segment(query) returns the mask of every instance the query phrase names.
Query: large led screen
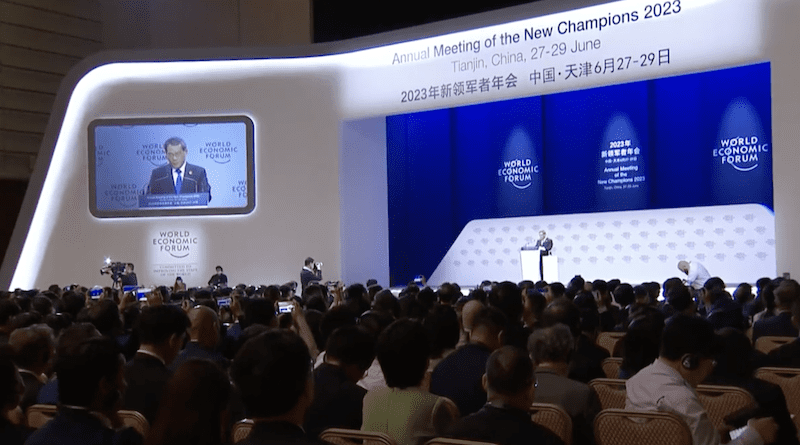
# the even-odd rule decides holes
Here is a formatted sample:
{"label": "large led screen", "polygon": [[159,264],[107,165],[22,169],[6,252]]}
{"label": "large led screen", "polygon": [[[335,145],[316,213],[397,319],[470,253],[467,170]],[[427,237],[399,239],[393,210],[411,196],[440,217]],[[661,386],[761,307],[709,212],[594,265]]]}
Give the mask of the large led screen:
{"label": "large led screen", "polygon": [[497,218],[685,208],[756,203],[773,211],[770,74],[769,62],[727,69],[554,94],[387,117],[387,152],[390,276],[391,284],[403,284],[419,273],[430,276],[469,221]]}
{"label": "large led screen", "polygon": [[97,217],[119,217],[226,214],[249,213],[254,208],[253,139],[253,125],[251,120],[243,115],[222,117],[150,119],[132,119],[94,120],[89,127],[89,192],[91,213]]}

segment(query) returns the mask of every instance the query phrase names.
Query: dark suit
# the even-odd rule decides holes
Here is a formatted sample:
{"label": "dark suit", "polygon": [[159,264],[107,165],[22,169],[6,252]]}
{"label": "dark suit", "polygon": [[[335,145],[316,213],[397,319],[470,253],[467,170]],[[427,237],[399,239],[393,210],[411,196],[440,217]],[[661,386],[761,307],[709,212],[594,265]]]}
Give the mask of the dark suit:
{"label": "dark suit", "polygon": [[540,250],[540,260],[539,264],[540,274],[540,279],[542,280],[544,279],[543,272],[543,264],[542,257],[549,255],[553,247],[553,243],[550,238],[546,238],[537,240],[533,247],[534,250]]}
{"label": "dark suit", "polygon": [[20,372],[25,388],[25,390],[20,402],[20,407],[24,410],[36,403],[37,397],[40,390],[44,385],[34,374],[24,371]]}
{"label": "dark suit", "polygon": [[142,353],[137,353],[132,360],[125,365],[125,376],[128,386],[123,404],[124,409],[137,411],[143,414],[148,421],[152,425],[155,419],[162,395],[168,381],[173,374],[158,358]]}
{"label": "dark suit", "polygon": [[[186,163],[182,175],[182,185],[180,193],[208,193],[211,201],[211,189],[207,179],[205,168]],[[172,173],[173,169],[170,164],[165,164],[152,170],[150,181],[148,185],[148,194],[175,194],[175,184]]]}
{"label": "dark suit", "polygon": [[301,281],[301,290],[305,289],[311,281],[318,281],[322,280],[322,274],[320,269],[314,272],[305,268],[303,268],[300,275]]}
{"label": "dark suit", "polygon": [[107,445],[142,444],[142,437],[132,429],[126,429],[118,432],[105,426],[102,421],[85,410],[70,409],[61,407],[53,419],[31,434],[25,444],[30,445]]}
{"label": "dark suit", "polygon": [[767,360],[768,366],[781,367],[800,368],[800,338],[776,348],[769,352]]}
{"label": "dark suit", "polygon": [[526,411],[509,407],[497,407],[487,404],[480,410],[457,421],[448,431],[447,436],[462,439],[494,443],[502,445],[528,445],[563,444],[561,440],[551,432],[533,422],[530,415]]}
{"label": "dark suit", "polygon": [[306,415],[305,430],[309,437],[317,437],[324,429],[333,428],[361,429],[362,419],[363,400],[367,390],[348,379],[345,373],[340,367],[324,363],[314,370],[314,400]]}
{"label": "dark suit", "polygon": [[798,337],[798,331],[792,323],[791,318],[792,316],[790,312],[782,312],[775,316],[760,320],[754,323],[753,328],[753,343],[760,337],[765,336],[777,336]]}
{"label": "dark suit", "polygon": [[198,342],[190,341],[169,366],[169,369],[174,372],[182,364],[189,360],[196,359],[203,359],[216,363],[223,371],[228,369],[230,363],[229,360],[220,353],[216,351],[203,348]]}
{"label": "dark suit", "polygon": [[487,395],[482,386],[482,377],[485,372],[486,364],[492,352],[488,347],[478,343],[469,343],[456,350],[442,360],[431,373],[430,392],[437,395],[449,398],[457,405],[460,413],[466,415],[476,412],[486,403]]}

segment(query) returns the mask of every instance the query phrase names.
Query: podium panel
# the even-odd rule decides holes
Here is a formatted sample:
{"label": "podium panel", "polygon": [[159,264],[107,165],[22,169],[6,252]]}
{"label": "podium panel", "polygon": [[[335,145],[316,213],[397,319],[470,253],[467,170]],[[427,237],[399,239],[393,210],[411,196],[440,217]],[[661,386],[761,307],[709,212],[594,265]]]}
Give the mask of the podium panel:
{"label": "podium panel", "polygon": [[541,258],[542,262],[543,274],[543,280],[549,283],[555,282],[559,282],[558,263],[558,257],[554,255],[549,255]]}
{"label": "podium panel", "polygon": [[522,280],[529,280],[536,282],[540,280],[540,254],[538,250],[524,250],[520,250],[520,263],[522,271]]}

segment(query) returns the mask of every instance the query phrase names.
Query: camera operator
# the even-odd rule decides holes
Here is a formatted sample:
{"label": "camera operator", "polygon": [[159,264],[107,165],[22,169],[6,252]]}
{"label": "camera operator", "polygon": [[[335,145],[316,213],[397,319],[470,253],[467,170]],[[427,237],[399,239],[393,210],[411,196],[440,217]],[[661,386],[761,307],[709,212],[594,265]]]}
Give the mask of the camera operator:
{"label": "camera operator", "polygon": [[313,281],[322,281],[322,273],[321,269],[323,264],[321,262],[315,263],[314,259],[310,257],[305,259],[303,270],[302,268],[300,276],[301,280],[301,290],[305,290],[309,283]]}
{"label": "camera operator", "polygon": [[138,286],[138,280],[136,275],[134,271],[134,267],[133,263],[127,263],[125,267],[124,273],[120,277],[122,287],[127,286]]}

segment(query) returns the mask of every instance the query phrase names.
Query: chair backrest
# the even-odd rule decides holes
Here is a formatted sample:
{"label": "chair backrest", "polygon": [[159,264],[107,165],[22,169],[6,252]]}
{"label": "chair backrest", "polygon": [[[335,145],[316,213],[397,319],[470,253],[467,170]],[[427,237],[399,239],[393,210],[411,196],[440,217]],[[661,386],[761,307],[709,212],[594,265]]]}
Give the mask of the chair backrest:
{"label": "chair backrest", "polygon": [[597,394],[601,405],[601,409],[625,409],[627,393],[626,392],[625,380],[617,379],[599,378],[591,380],[589,385]]}
{"label": "chair backrest", "polygon": [[568,413],[558,405],[545,403],[533,403],[529,409],[532,421],[537,424],[547,429],[559,437],[563,441],[565,445],[570,445],[572,442],[572,420]]}
{"label": "chair backrest", "polygon": [[800,432],[800,369],[794,368],[763,367],[756,370],[756,378],[776,384],[780,386],[784,394],[789,412],[794,414],[793,421]]}
{"label": "chair backrest", "polygon": [[791,342],[797,339],[797,337],[771,336],[762,336],[757,339],[755,343],[755,349],[763,353],[767,354],[774,349],[783,345]]}
{"label": "chair backrest", "polygon": [[434,438],[430,440],[424,445],[494,445],[490,443],[474,441],[460,439],[442,438]]}
{"label": "chair backrest", "polygon": [[746,407],[755,406],[755,401],[750,393],[742,388],[730,386],[708,385],[698,385],[696,391],[699,397],[701,403],[704,407],[710,420],[718,430],[725,426],[724,417]]}
{"label": "chair backrest", "polygon": [[596,341],[597,345],[607,350],[613,357],[615,345],[620,340],[625,336],[625,332],[601,332],[598,336]]}
{"label": "chair backrest", "polygon": [[331,428],[324,431],[320,434],[320,439],[335,445],[396,445],[394,440],[384,433],[336,428]]}
{"label": "chair backrest", "polygon": [[253,421],[249,419],[244,419],[235,423],[233,426],[231,434],[232,434],[232,442],[236,443],[241,441],[248,437],[253,427]]}
{"label": "chair backrest", "polygon": [[692,438],[690,430],[684,421],[676,414],[665,412],[633,411],[616,409],[608,409],[600,412],[596,417],[594,423],[594,432],[597,445],[622,445],[637,444],[660,445],[692,445]]}
{"label": "chair backrest", "polygon": [[40,428],[56,415],[57,409],[56,405],[42,404],[35,404],[26,409],[26,422],[29,428],[34,429]]}
{"label": "chair backrest", "polygon": [[621,367],[623,359],[616,357],[611,357],[603,360],[601,365],[606,378],[613,379],[619,379],[619,371]]}
{"label": "chair backrest", "polygon": [[125,426],[134,428],[138,432],[145,438],[149,430],[149,423],[144,416],[140,413],[136,411],[128,410],[121,410],[117,412]]}

